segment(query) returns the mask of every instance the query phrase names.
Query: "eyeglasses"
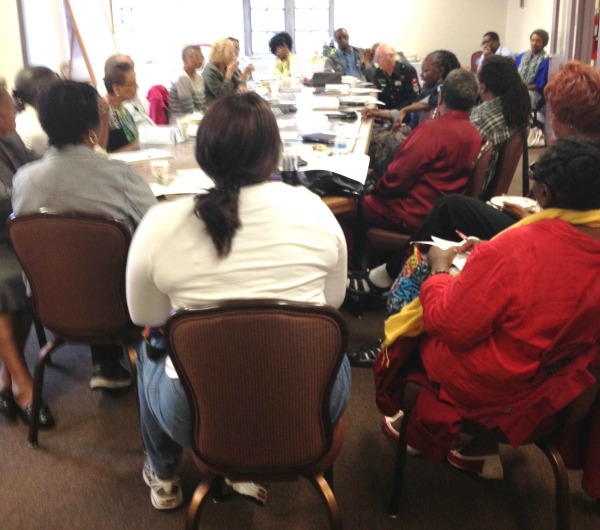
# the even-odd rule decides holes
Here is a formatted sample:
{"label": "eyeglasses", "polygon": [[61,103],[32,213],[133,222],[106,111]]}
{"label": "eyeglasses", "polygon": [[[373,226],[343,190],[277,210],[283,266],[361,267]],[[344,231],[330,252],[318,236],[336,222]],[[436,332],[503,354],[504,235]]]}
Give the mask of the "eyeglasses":
{"label": "eyeglasses", "polygon": [[375,59],[376,61],[380,61],[383,58],[388,56],[392,56],[395,54],[391,53],[384,53],[386,54],[381,54],[375,55]]}

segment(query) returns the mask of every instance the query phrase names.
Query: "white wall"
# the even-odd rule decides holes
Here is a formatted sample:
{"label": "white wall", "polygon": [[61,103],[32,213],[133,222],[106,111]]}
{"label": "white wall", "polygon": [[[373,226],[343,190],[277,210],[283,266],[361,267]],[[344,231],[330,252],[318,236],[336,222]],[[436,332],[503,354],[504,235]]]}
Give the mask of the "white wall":
{"label": "white wall", "polygon": [[[524,51],[529,48],[529,37],[532,31],[536,29],[544,29],[549,32],[551,41],[553,37],[552,32],[552,26],[553,2],[549,0],[525,0],[525,9],[519,7],[520,1],[508,1],[506,39],[511,42],[509,49],[515,53]],[[550,45],[546,47],[546,51],[550,52]]]}
{"label": "white wall", "polygon": [[369,46],[378,41],[385,40],[407,55],[416,55],[422,58],[436,49],[446,49],[454,52],[463,66],[469,66],[471,53],[479,49],[482,34],[488,31],[497,31],[502,39],[505,32],[507,0],[399,0],[375,3],[366,12],[364,3],[350,7],[341,0],[336,0],[335,27],[343,26],[347,28],[351,37],[351,43],[360,46]]}
{"label": "white wall", "polygon": [[20,40],[17,4],[14,0],[0,0],[0,77],[4,77],[10,89],[15,76],[22,67],[22,52]]}

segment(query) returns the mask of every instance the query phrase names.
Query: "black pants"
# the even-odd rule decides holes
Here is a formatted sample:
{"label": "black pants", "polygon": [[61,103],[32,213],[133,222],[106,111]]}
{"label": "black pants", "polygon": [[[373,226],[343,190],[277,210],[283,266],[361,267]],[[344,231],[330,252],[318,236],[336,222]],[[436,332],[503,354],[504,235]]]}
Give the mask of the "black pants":
{"label": "black pants", "polygon": [[[456,234],[455,230],[459,230],[468,236],[474,236],[486,241],[516,222],[514,218],[496,209],[477,199],[463,195],[453,194],[441,198],[428,215],[419,229],[413,233],[411,240],[429,240],[433,235],[450,240],[460,241],[460,237]],[[406,243],[387,261],[386,270],[389,276],[393,279],[397,278],[402,269],[410,247],[410,243]]]}

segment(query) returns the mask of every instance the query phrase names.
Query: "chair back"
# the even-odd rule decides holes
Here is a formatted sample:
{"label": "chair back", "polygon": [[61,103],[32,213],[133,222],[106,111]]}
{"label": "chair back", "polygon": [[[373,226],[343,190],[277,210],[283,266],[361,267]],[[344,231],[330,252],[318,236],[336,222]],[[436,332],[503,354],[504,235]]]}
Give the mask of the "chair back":
{"label": "chair back", "polygon": [[521,131],[514,134],[507,139],[499,155],[495,174],[485,190],[482,190],[481,199],[486,201],[495,196],[506,194],[509,189],[517,167],[523,153],[524,145],[526,149],[526,140],[527,136],[525,132]]}
{"label": "chair back", "polygon": [[347,340],[347,328],[343,315],[328,305],[267,300],[244,300],[218,303],[200,308],[179,310],[172,315],[166,326],[171,358],[187,394],[192,411],[192,445],[195,455],[212,470],[229,477],[280,478],[289,474],[295,476],[311,468],[328,453],[332,443],[333,428],[329,413],[329,400],[334,381],[342,361]]}
{"label": "chair back", "polygon": [[482,190],[486,174],[488,169],[492,154],[492,143],[484,139],[483,143],[480,149],[472,163],[470,170],[466,194],[475,198],[479,197]]}
{"label": "chair back", "polygon": [[470,67],[470,71],[473,73],[477,73],[477,62],[479,58],[483,55],[483,52],[484,51],[480,50],[475,52],[471,55]]}
{"label": "chair back", "polygon": [[131,236],[129,230],[121,223],[115,220],[89,215],[66,213],[37,213],[29,215],[11,216],[8,223],[8,231],[11,244],[28,280],[31,290],[34,313],[44,326],[63,339],[69,341],[93,342],[96,338],[116,336],[131,325],[125,295],[125,267]]}

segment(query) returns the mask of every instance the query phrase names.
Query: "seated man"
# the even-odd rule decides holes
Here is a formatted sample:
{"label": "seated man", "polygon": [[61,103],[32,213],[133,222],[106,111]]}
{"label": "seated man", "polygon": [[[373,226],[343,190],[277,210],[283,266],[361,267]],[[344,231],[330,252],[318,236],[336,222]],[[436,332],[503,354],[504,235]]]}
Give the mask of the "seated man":
{"label": "seated man", "polygon": [[204,78],[196,72],[204,64],[204,58],[200,46],[196,45],[185,46],[182,52],[183,66],[183,71],[178,79],[171,87],[169,93],[169,100],[170,110],[173,116],[180,116],[203,110],[205,106],[205,95]]}
{"label": "seated man", "polygon": [[377,89],[381,90],[379,96],[379,100],[385,105],[384,108],[388,110],[398,110],[407,105],[415,101],[420,89],[417,72],[410,64],[398,60],[396,51],[389,45],[385,43],[380,43],[376,50],[375,56],[378,66],[374,74],[374,83]]}
{"label": "seated man", "polygon": [[363,80],[373,81],[375,70],[373,63],[373,51],[369,48],[363,50],[349,45],[349,36],[347,30],[343,28],[338,28],[334,34],[335,40],[338,46],[337,50],[331,55],[327,59],[324,66],[324,71],[329,72],[343,73],[357,78]]}
{"label": "seated man", "polygon": [[500,36],[495,32],[491,31],[484,34],[482,38],[481,45],[483,52],[477,61],[477,72],[481,67],[483,60],[492,55],[497,55],[507,57],[512,57],[512,54],[508,48],[500,43]]}
{"label": "seated man", "polygon": [[470,167],[481,145],[482,139],[477,129],[469,120],[469,114],[478,96],[479,86],[476,78],[472,73],[458,69],[449,73],[440,92],[439,105],[440,118],[425,122],[414,130],[396,153],[385,174],[377,180],[373,193],[365,197],[363,204],[363,215],[368,224],[388,229],[411,233],[417,229],[440,197],[452,193],[462,193],[467,186]]}

